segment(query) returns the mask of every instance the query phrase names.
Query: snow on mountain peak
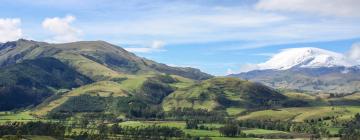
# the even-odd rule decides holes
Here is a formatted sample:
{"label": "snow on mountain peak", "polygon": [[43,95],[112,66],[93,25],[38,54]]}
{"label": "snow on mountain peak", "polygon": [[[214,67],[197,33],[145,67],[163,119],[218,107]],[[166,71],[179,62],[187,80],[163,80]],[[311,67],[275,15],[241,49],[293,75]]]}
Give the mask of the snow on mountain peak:
{"label": "snow on mountain peak", "polygon": [[269,60],[263,63],[259,64],[257,64],[257,69],[263,70],[264,69],[271,69],[284,70],[297,67],[308,68],[324,67],[343,66],[353,66],[348,61],[346,57],[342,54],[322,49],[309,47],[304,47],[306,48],[295,48],[285,49],[283,50],[279,53],[275,55]]}

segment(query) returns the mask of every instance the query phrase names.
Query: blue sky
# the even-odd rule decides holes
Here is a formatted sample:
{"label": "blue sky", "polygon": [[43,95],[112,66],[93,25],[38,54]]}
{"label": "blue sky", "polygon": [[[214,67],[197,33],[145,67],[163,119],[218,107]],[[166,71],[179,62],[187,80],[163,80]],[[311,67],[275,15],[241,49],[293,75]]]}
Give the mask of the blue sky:
{"label": "blue sky", "polygon": [[264,62],[274,54],[286,48],[301,47],[317,47],[346,54],[354,44],[360,41],[360,1],[356,0],[205,0],[134,0],[130,1],[120,0],[38,0],[34,1],[22,0],[2,0],[0,7],[0,42],[24,38],[58,43],[82,40],[103,40],[120,46],[141,56],[174,66],[187,66],[199,68],[204,71],[216,75],[224,75],[228,72],[239,72],[244,65]]}

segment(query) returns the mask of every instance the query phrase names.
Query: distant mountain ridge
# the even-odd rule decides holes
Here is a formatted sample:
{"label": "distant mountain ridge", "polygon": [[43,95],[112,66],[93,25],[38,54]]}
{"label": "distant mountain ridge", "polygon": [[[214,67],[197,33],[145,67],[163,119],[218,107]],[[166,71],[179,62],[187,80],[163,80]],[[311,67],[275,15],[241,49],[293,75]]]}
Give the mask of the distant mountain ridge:
{"label": "distant mountain ridge", "polygon": [[[42,42],[38,42],[29,40],[19,39],[18,41],[8,42],[0,45],[0,67],[17,63],[29,59],[33,59],[41,57],[54,57],[62,61],[71,65],[76,65],[79,63],[96,63],[105,66],[104,70],[107,73],[115,73],[111,71],[123,73],[131,74],[155,71],[158,72],[178,75],[197,80],[202,80],[211,78],[211,75],[204,73],[197,69],[191,68],[172,67],[143,58],[137,56],[118,46],[113,45],[103,41],[84,41],[60,44],[53,44]],[[95,80],[98,79],[109,78],[107,77],[102,77],[98,75],[91,75],[87,75]],[[86,70],[89,74],[90,72],[96,70],[87,65]]]}
{"label": "distant mountain ridge", "polygon": [[231,74],[230,77],[236,77],[262,83],[273,88],[281,88],[303,90],[315,92],[342,93],[349,93],[357,91],[360,91],[360,66],[348,59],[342,54],[317,48],[293,48],[291,49],[286,49],[279,53],[274,55],[273,57],[264,63],[257,64],[254,70],[237,74]]}

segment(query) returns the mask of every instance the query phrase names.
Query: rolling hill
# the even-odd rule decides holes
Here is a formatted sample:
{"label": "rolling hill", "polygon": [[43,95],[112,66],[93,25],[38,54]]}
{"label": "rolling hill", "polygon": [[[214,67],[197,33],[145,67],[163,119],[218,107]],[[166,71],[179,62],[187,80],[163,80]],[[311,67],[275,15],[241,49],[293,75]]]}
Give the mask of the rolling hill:
{"label": "rolling hill", "polygon": [[254,109],[255,108],[269,108],[273,106],[281,106],[281,102],[285,101],[286,97],[278,92],[261,84],[241,80],[234,78],[213,78],[180,90],[178,90],[166,97],[163,103],[164,110],[170,110],[173,108],[184,108],[205,109],[210,110],[225,109],[230,107]]}
{"label": "rolling hill", "polygon": [[[56,118],[65,116],[69,117],[80,113],[96,113],[127,117],[153,117],[165,112],[180,108],[203,109],[210,111],[225,111],[229,114],[236,115],[244,111],[253,111],[287,107],[304,107],[344,103],[347,98],[336,98],[317,103],[316,97],[303,95],[301,99],[294,96],[271,88],[266,85],[236,78],[224,77],[214,77],[197,69],[189,68],[172,67],[143,58],[137,56],[117,46],[101,41],[85,41],[61,44],[54,44],[25,40],[21,40],[0,44],[0,62],[1,110],[8,110],[28,107],[34,116]],[[296,73],[314,77],[320,75],[328,75],[345,70],[340,67],[336,70],[332,69],[328,70],[320,69],[318,71],[304,70]],[[349,75],[357,70],[347,68]],[[274,76],[268,73],[275,73],[271,71],[261,77]],[[294,69],[288,69],[277,75],[283,74]],[[252,79],[251,71],[247,78]],[[20,103],[15,99],[22,97]],[[284,79],[295,80],[285,76]],[[343,83],[346,81],[336,80]],[[296,74],[291,75],[296,78]],[[344,76],[340,74],[339,78]]]}
{"label": "rolling hill", "polygon": [[[188,79],[188,81],[194,81],[212,78],[211,75],[204,73],[197,69],[190,68],[172,67],[143,58],[137,56],[117,46],[101,41],[85,41],[61,44],[53,44],[21,39],[16,41],[0,44],[0,82],[1,92],[0,90],[1,99],[0,110],[8,110],[32,106],[41,105],[36,108],[41,108],[47,105],[53,105],[55,101],[61,101],[65,102],[70,96],[79,96],[83,94],[107,96],[120,96],[131,95],[136,90],[140,90],[143,84],[149,83],[148,78],[166,74],[175,76],[178,75],[179,79]],[[46,107],[51,109],[60,104],[58,103],[52,107]]]}
{"label": "rolling hill", "polygon": [[196,80],[202,80],[211,78],[211,75],[204,73],[197,69],[190,68],[172,67],[143,58],[137,56],[125,50],[118,46],[113,45],[103,41],[84,41],[60,44],[53,44],[21,39],[17,41],[4,43],[0,47],[0,66],[5,66],[17,63],[29,59],[33,59],[43,57],[53,57],[69,65],[77,71],[96,81],[105,80],[110,78],[117,77],[122,74],[131,74],[156,73],[163,73],[177,75]]}
{"label": "rolling hill", "polygon": [[90,83],[92,82],[92,80],[81,74],[77,72],[57,59],[44,57],[38,59],[30,60],[26,60],[16,64],[4,67],[0,69],[0,110],[8,110],[16,108],[25,107],[31,105],[36,105],[40,103],[45,99],[55,93],[59,90],[64,89],[69,89]]}

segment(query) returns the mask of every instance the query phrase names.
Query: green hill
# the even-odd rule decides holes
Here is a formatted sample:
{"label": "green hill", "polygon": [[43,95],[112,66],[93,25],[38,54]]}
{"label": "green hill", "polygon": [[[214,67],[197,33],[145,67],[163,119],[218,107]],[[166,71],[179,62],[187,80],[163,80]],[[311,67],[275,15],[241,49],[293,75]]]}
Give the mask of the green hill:
{"label": "green hill", "polygon": [[285,96],[272,89],[260,84],[254,83],[247,81],[240,80],[236,78],[213,78],[180,90],[176,91],[164,99],[163,106],[164,110],[170,110],[174,108],[186,108],[203,109],[212,110],[229,108],[230,107],[247,108],[251,109],[256,108],[268,108],[274,106],[280,105],[281,101],[286,99]]}
{"label": "green hill", "polygon": [[196,80],[202,80],[211,78],[211,75],[204,73],[197,69],[189,68],[172,67],[143,58],[139,57],[134,54],[127,51],[118,46],[113,45],[103,41],[84,41],[60,44],[53,44],[42,42],[38,42],[21,39],[17,41],[5,43],[0,46],[0,67],[9,65],[23,61],[23,60],[32,59],[43,57],[54,57],[74,68],[77,71],[96,81],[105,80],[116,77],[123,74],[133,74],[156,73],[164,73],[173,75],[177,75]]}
{"label": "green hill", "polygon": [[69,89],[90,83],[93,81],[77,72],[57,59],[44,57],[44,58],[35,59],[31,60],[26,60],[14,65],[4,67],[0,69],[0,110],[8,110],[21,107],[25,107],[31,105],[36,105],[40,103],[47,97],[48,97],[60,89]]}
{"label": "green hill", "polygon": [[[70,95],[79,96],[83,94],[91,94],[103,96],[116,96],[133,95],[130,93],[140,93],[144,85],[152,86],[149,91],[159,88],[148,80],[149,77],[153,77],[157,75],[168,74],[173,76],[178,75],[178,79],[189,79],[189,81],[207,79],[212,77],[211,75],[204,73],[197,69],[189,68],[172,67],[139,57],[119,47],[103,41],[84,41],[60,44],[53,44],[21,39],[16,41],[0,44],[0,84],[1,88],[0,95],[1,97],[0,110],[8,110],[43,103],[38,108],[49,105],[44,112],[47,112],[60,105],[66,101]],[[161,95],[159,99],[152,97],[157,97],[159,91],[155,91],[150,95],[144,94],[149,102],[160,102],[165,95]],[[58,95],[54,95],[58,89],[68,89],[63,91]],[[83,86],[75,90],[71,88]],[[164,87],[170,85],[159,84]],[[49,96],[52,97],[42,103]],[[20,100],[16,101],[21,96]]]}
{"label": "green hill", "polygon": [[[55,99],[41,105],[37,107],[32,111],[34,115],[41,116],[51,115],[54,117],[61,115],[73,115],[73,113],[100,113],[104,114],[108,113],[116,115],[127,114],[128,116],[137,115],[139,112],[148,111],[148,109],[157,108],[164,98],[178,88],[177,86],[187,84],[190,82],[176,76],[164,75],[139,75],[137,76],[131,76],[121,79],[117,79],[113,81],[101,81],[82,86],[59,96]],[[158,109],[157,109],[150,113],[162,112]]]}

